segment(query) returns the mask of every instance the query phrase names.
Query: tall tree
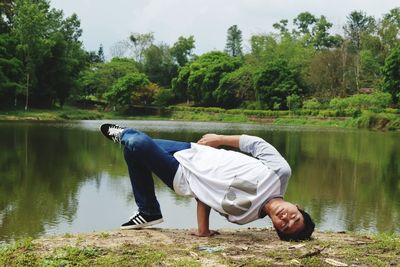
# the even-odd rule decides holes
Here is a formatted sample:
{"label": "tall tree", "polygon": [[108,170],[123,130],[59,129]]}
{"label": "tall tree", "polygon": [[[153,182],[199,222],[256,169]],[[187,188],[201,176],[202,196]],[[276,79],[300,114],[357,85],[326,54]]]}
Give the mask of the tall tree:
{"label": "tall tree", "polygon": [[384,80],[383,81],[383,90],[391,94],[392,95],[392,99],[395,104],[399,104],[400,94],[400,44],[395,48],[394,48],[386,60],[383,69]]}
{"label": "tall tree", "polygon": [[[188,100],[189,98],[199,105],[211,106],[216,104],[216,96],[214,92],[218,87],[221,79],[227,74],[239,68],[242,63],[240,58],[235,57],[231,57],[225,53],[219,52],[210,52],[202,55],[180,69],[179,72],[178,77],[174,79],[172,83],[175,94],[181,98],[178,100]],[[181,99],[186,96],[188,99]]]}
{"label": "tall tree", "polygon": [[318,18],[312,30],[312,42],[315,48],[319,50],[326,48],[339,47],[343,41],[341,36],[337,35],[333,36],[329,34],[329,29],[334,25],[328,21],[327,20],[325,16],[320,16],[322,17]]}
{"label": "tall tree", "polygon": [[255,87],[257,94],[257,100],[265,107],[272,109],[283,109],[287,108],[287,97],[291,95],[299,95],[302,93],[298,70],[290,68],[287,60],[277,59],[268,63],[255,74]]}
{"label": "tall tree", "polygon": [[46,42],[45,35],[47,29],[48,21],[46,15],[46,13],[49,7],[47,2],[43,1],[38,1],[38,4],[28,0],[17,0],[15,9],[16,11],[13,20],[13,32],[17,38],[19,44],[17,48],[21,55],[22,61],[24,65],[26,88],[26,93],[25,110],[28,109],[29,103],[30,87],[35,86],[36,80],[36,70],[42,59],[49,49]]}
{"label": "tall tree", "polygon": [[367,16],[364,12],[360,11],[353,11],[347,18],[347,22],[344,28],[345,33],[350,41],[350,47],[355,54],[355,64],[354,68],[355,82],[358,91],[360,88],[360,79],[361,69],[360,52],[362,48],[363,43],[362,42],[364,36],[372,33],[375,29],[376,23],[374,18],[370,16]]}
{"label": "tall tree", "polygon": [[13,0],[1,0],[0,3],[0,33],[10,32],[9,31],[11,26],[12,20],[12,18],[14,14],[15,1]]}
{"label": "tall tree", "polygon": [[306,34],[311,35],[313,26],[317,21],[317,19],[315,16],[308,12],[302,12],[293,20],[293,24],[297,26],[298,30],[294,30],[293,33],[297,34],[308,35]]}
{"label": "tall tree", "polygon": [[384,53],[385,57],[391,52],[389,51],[400,44],[400,6],[389,11],[389,13],[385,14],[380,22],[378,26],[378,33],[382,41],[384,49]]}
{"label": "tall tree", "polygon": [[283,19],[278,22],[273,24],[273,28],[279,31],[280,35],[282,36],[286,36],[290,34],[289,31],[288,26],[287,28],[288,21],[287,19]]}
{"label": "tall tree", "polygon": [[165,44],[156,45],[152,44],[150,47],[145,50],[143,54],[144,58],[142,65],[144,72],[152,82],[157,83],[161,86],[170,87],[172,78],[176,73],[176,65],[173,64],[173,60],[171,55],[169,46]]}
{"label": "tall tree", "polygon": [[238,25],[234,25],[230,27],[229,27],[227,31],[227,38],[225,50],[229,55],[234,57],[243,55],[242,48],[242,31],[236,26]]}
{"label": "tall tree", "polygon": [[100,44],[97,54],[100,62],[104,62],[105,61],[105,57],[104,53],[103,46],[104,45]]}
{"label": "tall tree", "polygon": [[340,45],[341,39],[339,36],[333,36],[329,34],[329,29],[334,25],[328,21],[325,16],[317,17],[308,12],[302,12],[293,20],[293,24],[298,27],[292,31],[294,37],[301,38],[305,46],[313,45],[317,50],[325,48],[337,47]]}
{"label": "tall tree", "polygon": [[23,89],[20,84],[21,76],[23,76],[22,69],[22,62],[16,57],[15,53],[15,49],[16,42],[15,38],[11,35],[7,33],[2,33],[4,34],[0,34],[0,104],[4,107],[8,107],[12,105],[12,104],[17,105],[17,96]]}
{"label": "tall tree", "polygon": [[99,63],[91,65],[91,66],[83,71],[80,75],[79,83],[81,84],[81,90],[75,93],[77,98],[89,96],[94,96],[100,99],[104,99],[104,95],[113,85],[117,80],[123,77],[129,73],[138,72],[137,67],[137,63],[133,59],[123,58],[114,58],[110,61],[105,63]]}
{"label": "tall tree", "polygon": [[129,41],[133,44],[132,51],[135,60],[140,63],[143,63],[144,57],[144,51],[152,45],[154,41],[154,34],[151,32],[142,34],[138,33],[134,33],[129,36]]}
{"label": "tall tree", "polygon": [[195,41],[193,36],[190,36],[187,38],[180,36],[177,42],[175,42],[171,49],[171,54],[174,58],[180,67],[184,66],[188,62],[190,57],[192,56],[192,52],[195,47]]}

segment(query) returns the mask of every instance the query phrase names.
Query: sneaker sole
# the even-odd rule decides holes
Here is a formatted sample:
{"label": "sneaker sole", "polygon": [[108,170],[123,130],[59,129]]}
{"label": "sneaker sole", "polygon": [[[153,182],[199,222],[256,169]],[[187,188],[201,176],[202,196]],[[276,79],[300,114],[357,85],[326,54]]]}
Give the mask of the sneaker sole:
{"label": "sneaker sole", "polygon": [[162,217],[161,219],[156,220],[142,224],[138,225],[125,226],[121,226],[120,229],[125,230],[134,229],[138,229],[153,225],[158,224],[163,222],[163,221]]}

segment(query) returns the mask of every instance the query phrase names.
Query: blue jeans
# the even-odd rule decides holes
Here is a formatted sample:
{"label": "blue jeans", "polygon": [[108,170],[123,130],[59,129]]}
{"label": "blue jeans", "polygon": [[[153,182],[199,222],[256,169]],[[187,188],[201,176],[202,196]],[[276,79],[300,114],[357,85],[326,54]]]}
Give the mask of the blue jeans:
{"label": "blue jeans", "polygon": [[153,139],[144,133],[134,129],[125,129],[121,135],[121,142],[124,146],[124,156],[128,169],[134,195],[139,211],[147,215],[161,215],[160,206],[155,195],[154,181],[151,174],[154,173],[169,187],[173,190],[173,180],[180,163],[173,157],[174,152],[190,148],[190,143],[176,141],[157,139]]}

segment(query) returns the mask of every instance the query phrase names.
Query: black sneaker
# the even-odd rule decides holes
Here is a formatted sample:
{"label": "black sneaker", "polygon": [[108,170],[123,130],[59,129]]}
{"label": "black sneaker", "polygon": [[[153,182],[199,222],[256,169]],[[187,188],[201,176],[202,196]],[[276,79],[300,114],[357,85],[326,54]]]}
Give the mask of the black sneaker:
{"label": "black sneaker", "polygon": [[142,228],[156,224],[163,222],[163,220],[162,215],[146,215],[140,212],[138,212],[131,216],[129,221],[121,225],[121,229],[125,230],[130,229],[138,229]]}
{"label": "black sneaker", "polygon": [[102,126],[101,124],[100,130],[103,134],[105,136],[111,140],[115,142],[120,143],[121,134],[122,132],[125,128],[119,126],[114,124],[103,124]]}

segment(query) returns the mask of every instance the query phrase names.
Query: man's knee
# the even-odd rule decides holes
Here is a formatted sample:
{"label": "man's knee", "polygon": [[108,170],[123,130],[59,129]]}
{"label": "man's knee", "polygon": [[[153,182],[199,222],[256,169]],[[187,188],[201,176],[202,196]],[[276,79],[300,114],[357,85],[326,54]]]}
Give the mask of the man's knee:
{"label": "man's knee", "polygon": [[133,134],[128,135],[130,136],[125,137],[124,135],[123,140],[123,141],[125,148],[125,150],[127,150],[130,152],[139,152],[144,151],[151,141],[150,137],[143,133],[137,133]]}

